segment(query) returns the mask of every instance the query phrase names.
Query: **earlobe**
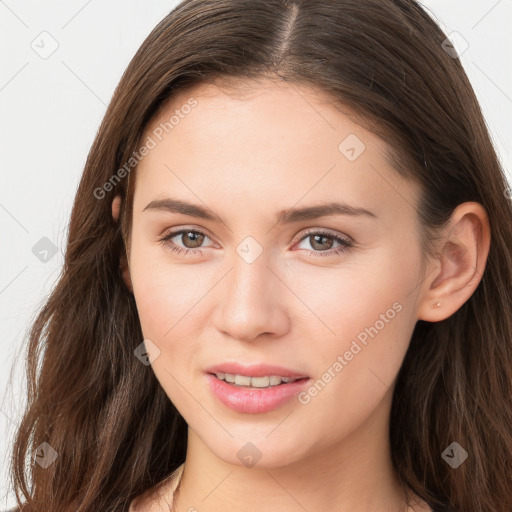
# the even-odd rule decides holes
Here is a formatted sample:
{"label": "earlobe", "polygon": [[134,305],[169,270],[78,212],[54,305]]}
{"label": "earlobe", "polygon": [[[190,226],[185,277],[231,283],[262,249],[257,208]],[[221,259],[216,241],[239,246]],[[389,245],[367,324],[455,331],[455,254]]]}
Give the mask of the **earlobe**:
{"label": "earlobe", "polygon": [[481,204],[474,202],[468,202],[460,205],[455,209],[441,242],[435,271],[425,283],[425,292],[418,308],[418,319],[433,322],[444,320],[457,311],[471,296],[480,282],[484,271],[490,246],[490,229],[487,213]]}
{"label": "earlobe", "polygon": [[121,197],[120,195],[116,195],[112,202],[112,215],[113,219],[117,222],[119,216],[121,205]]}
{"label": "earlobe", "polygon": [[122,278],[128,290],[133,294],[133,286],[132,284],[130,272],[125,252],[123,250],[123,252],[120,257],[120,267]]}
{"label": "earlobe", "polygon": [[[123,251],[120,257],[119,265],[123,281],[130,292],[133,293],[133,288],[129,268],[125,251]],[[113,219],[117,222],[118,220],[121,207],[121,195],[116,195],[112,203],[112,215]]]}

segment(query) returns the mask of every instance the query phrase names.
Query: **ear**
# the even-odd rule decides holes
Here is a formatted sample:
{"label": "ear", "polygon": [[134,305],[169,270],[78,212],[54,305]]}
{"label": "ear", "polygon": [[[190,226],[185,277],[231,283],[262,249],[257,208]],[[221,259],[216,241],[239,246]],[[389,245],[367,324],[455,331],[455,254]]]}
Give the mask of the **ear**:
{"label": "ear", "polygon": [[[126,252],[124,249],[120,257],[120,268],[123,280],[126,286],[131,293],[133,293],[133,288],[128,264],[127,259]],[[121,195],[116,195],[113,200],[112,205],[112,216],[115,222],[119,221],[118,220],[121,207]]]}
{"label": "ear", "polygon": [[429,267],[427,273],[429,277],[424,283],[424,293],[418,305],[418,319],[434,322],[446,319],[459,309],[471,296],[480,282],[485,268],[490,246],[490,228],[487,212],[481,204],[474,202],[467,202],[458,206],[453,212],[448,225],[445,229],[441,238],[439,251],[435,260]]}

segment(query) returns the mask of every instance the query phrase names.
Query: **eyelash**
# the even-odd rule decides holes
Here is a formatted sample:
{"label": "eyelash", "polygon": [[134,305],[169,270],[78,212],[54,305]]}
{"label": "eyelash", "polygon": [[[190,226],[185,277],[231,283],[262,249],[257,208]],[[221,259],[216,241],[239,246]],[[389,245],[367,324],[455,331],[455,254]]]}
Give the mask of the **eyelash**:
{"label": "eyelash", "polygon": [[[327,251],[308,251],[308,257],[312,257],[312,258],[338,255],[348,251],[352,248],[353,244],[350,240],[336,236],[321,229],[307,232],[298,242],[299,243],[313,235],[320,235],[335,240],[342,245],[338,247]],[[171,238],[184,233],[191,233],[203,235],[209,238],[211,237],[200,231],[192,229],[182,229],[167,234],[159,239],[159,243],[173,252],[179,254],[184,253],[185,256],[190,255],[190,253],[202,255],[202,251],[199,249],[184,249],[169,241]],[[315,253],[315,257],[311,255],[311,252]]]}

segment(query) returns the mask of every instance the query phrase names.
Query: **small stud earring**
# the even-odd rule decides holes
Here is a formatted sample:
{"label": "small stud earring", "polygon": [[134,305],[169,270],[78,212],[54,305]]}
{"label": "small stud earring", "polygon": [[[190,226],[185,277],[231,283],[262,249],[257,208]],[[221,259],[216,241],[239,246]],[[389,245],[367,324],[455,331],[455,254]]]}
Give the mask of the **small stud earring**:
{"label": "small stud earring", "polygon": [[432,307],[434,308],[438,308],[441,307],[441,303],[439,302],[435,302]]}

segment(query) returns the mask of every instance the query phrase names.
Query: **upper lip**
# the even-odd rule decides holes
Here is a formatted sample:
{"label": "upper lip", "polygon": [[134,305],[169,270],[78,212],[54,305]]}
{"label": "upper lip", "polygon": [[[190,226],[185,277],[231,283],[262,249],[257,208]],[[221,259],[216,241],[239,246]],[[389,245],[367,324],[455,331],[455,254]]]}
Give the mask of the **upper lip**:
{"label": "upper lip", "polygon": [[225,362],[210,367],[205,370],[208,373],[215,374],[220,372],[224,373],[254,377],[273,376],[278,376],[296,379],[303,378],[308,378],[308,376],[303,373],[290,369],[275,365],[259,363],[260,364],[245,365],[234,362]]}

